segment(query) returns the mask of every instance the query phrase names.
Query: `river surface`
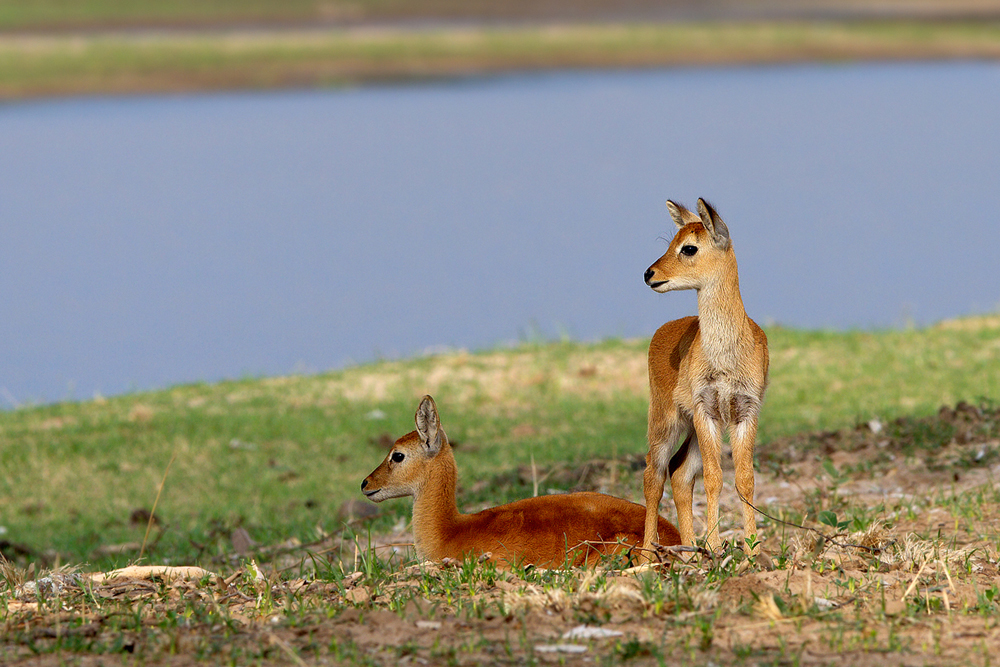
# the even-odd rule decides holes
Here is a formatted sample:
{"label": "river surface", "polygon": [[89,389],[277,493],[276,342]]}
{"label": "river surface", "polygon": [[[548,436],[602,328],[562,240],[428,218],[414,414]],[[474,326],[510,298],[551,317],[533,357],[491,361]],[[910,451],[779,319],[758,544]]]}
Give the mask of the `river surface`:
{"label": "river surface", "polygon": [[692,205],[700,195],[712,201],[729,225],[739,261],[744,301],[751,316],[764,324],[841,329],[920,325],[972,313],[996,312],[1000,300],[1000,64],[826,65],[518,75],[430,84],[323,91],[76,99],[0,105],[0,406],[6,407],[236,377],[309,372],[449,347],[479,349],[528,338],[566,336],[582,340],[650,335],[660,323],[695,311],[694,293],[655,294],[642,281],[643,270],[663,252],[674,229],[663,203],[668,197]]}

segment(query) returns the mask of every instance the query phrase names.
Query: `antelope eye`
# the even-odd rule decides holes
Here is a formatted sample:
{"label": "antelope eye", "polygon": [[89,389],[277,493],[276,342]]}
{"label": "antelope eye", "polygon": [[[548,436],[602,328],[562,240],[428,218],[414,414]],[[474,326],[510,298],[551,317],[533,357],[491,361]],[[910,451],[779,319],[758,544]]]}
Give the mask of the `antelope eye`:
{"label": "antelope eye", "polygon": [[390,457],[393,462],[399,463],[405,459],[405,454],[401,452],[397,451],[392,453],[391,457]]}
{"label": "antelope eye", "polygon": [[696,246],[690,245],[685,245],[680,249],[681,254],[691,257],[697,253],[698,249]]}

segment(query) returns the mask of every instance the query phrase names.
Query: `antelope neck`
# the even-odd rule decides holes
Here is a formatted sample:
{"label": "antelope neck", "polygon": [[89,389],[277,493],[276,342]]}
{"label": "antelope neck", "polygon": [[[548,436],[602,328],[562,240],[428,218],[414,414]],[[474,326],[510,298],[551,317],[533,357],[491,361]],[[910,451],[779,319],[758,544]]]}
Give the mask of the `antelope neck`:
{"label": "antelope neck", "polygon": [[457,468],[450,447],[443,443],[442,450],[430,464],[431,469],[424,482],[414,495],[413,516],[413,531],[418,553],[428,557],[437,547],[440,540],[457,521],[459,516],[456,498],[456,488]]}
{"label": "antelope neck", "polygon": [[698,290],[699,325],[702,347],[708,357],[717,368],[724,370],[735,368],[740,349],[753,344],[753,338],[739,288],[738,271],[734,260],[732,266],[721,273],[717,279]]}

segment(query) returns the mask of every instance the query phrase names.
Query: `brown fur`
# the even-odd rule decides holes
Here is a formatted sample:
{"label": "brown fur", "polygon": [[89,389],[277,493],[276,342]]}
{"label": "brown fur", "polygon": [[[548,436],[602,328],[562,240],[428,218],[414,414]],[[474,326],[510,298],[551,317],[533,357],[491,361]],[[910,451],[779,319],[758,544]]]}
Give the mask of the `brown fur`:
{"label": "brown fur", "polygon": [[[743,499],[744,537],[756,536],[755,514],[751,505],[754,494],[753,457],[758,415],[766,387],[769,361],[766,335],[746,314],[740,295],[736,260],[726,225],[704,200],[698,199],[699,216],[670,201],[668,207],[679,229],[666,253],[646,271],[646,282],[657,291],[697,289],[699,316],[683,318],[666,323],[653,335],[648,356],[650,391],[647,468],[644,474],[644,493],[647,509],[645,549],[651,546],[666,478],[669,473],[681,538],[684,544],[693,544],[693,485],[698,472],[703,472],[707,501],[707,542],[712,549],[719,550],[718,516],[719,496],[722,487],[721,450],[723,433],[728,429],[736,473],[736,488]],[[686,441],[671,458],[671,450],[683,438],[693,434],[700,452],[700,461]],[[697,248],[695,254],[684,254],[685,245]]]}
{"label": "brown fur", "polygon": [[[553,495],[524,499],[471,514],[459,513],[456,502],[457,469],[451,447],[440,425],[433,399],[425,395],[416,414],[417,429],[399,438],[383,462],[361,484],[362,491],[375,502],[394,497],[414,495],[413,528],[417,552],[421,558],[435,560],[492,554],[492,559],[503,565],[530,564],[546,567],[594,565],[602,555],[627,551],[642,544],[646,509],[640,505],[600,493],[580,493]],[[667,545],[680,544],[679,532],[669,521],[660,517],[656,522],[660,543]]]}

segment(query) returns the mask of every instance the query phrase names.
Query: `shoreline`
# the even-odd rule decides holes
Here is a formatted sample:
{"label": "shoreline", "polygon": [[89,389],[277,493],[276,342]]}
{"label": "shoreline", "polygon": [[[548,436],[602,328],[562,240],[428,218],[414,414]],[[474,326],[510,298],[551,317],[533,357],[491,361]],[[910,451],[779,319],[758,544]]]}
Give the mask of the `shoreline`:
{"label": "shoreline", "polygon": [[369,25],[352,28],[185,30],[144,29],[139,31],[62,34],[0,34],[0,101],[82,95],[146,94],[331,87],[471,77],[534,71],[786,64],[816,62],[872,62],[1000,59],[1000,21],[930,23],[918,20],[823,22],[777,21],[679,23],[562,23],[495,27],[485,26],[405,28]]}

